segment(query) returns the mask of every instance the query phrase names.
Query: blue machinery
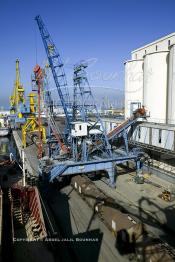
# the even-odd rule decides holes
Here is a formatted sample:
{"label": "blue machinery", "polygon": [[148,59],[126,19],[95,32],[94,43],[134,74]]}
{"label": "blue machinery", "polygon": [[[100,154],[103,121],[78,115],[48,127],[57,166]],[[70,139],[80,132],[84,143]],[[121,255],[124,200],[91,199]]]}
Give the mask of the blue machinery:
{"label": "blue machinery", "polygon": [[[118,127],[108,134],[106,134],[104,127],[96,106],[87,78],[85,70],[87,65],[84,61],[74,67],[74,98],[73,105],[71,105],[66,78],[63,67],[63,63],[52,39],[43,22],[41,17],[37,15],[36,19],[48,59],[49,65],[52,72],[59,97],[64,111],[66,123],[64,138],[64,144],[67,145],[66,155],[61,153],[54,158],[53,156],[48,160],[42,160],[40,164],[42,175],[47,177],[50,182],[60,177],[74,174],[101,171],[106,171],[109,176],[109,183],[111,186],[115,186],[116,168],[117,165],[131,160],[135,161],[137,171],[140,171],[141,166],[140,161],[143,154],[137,151],[129,151],[127,136],[127,131],[130,126],[136,123],[138,116],[126,121],[122,126]],[[115,153],[110,141],[119,136],[124,137],[125,147],[125,152],[123,156]],[[89,116],[93,114],[95,120],[91,121]],[[139,117],[143,117],[141,114]]]}
{"label": "blue machinery", "polygon": [[51,37],[44,24],[40,16],[38,16],[34,19],[36,19],[40,32],[43,42],[47,56],[50,68],[52,72],[55,83],[60,99],[66,118],[66,125],[67,129],[66,131],[70,132],[70,99],[67,87],[67,83],[65,74],[63,66],[64,65],[62,61],[59,53],[53,41],[52,41]]}
{"label": "blue machinery", "polygon": [[[88,82],[85,70],[88,66],[86,62],[82,62],[74,67],[74,90],[73,113],[73,120],[71,133],[72,141],[73,158],[76,161],[80,160],[84,162],[91,159],[92,152],[94,152],[108,158],[112,157],[111,145],[109,143],[105,130],[92,94],[92,92]],[[94,121],[90,121],[89,116],[93,114],[95,119]]]}

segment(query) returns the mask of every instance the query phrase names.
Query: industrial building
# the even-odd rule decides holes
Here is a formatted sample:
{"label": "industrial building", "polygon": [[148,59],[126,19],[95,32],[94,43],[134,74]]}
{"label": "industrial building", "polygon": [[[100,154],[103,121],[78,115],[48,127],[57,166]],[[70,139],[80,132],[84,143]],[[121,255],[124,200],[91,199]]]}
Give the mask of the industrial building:
{"label": "industrial building", "polygon": [[175,98],[175,44],[175,33],[172,33],[151,43],[137,49],[131,52],[131,60],[125,62],[125,117],[126,119],[130,117],[135,109],[143,105],[146,108],[148,117],[146,122],[142,122],[142,124],[138,125],[132,135],[131,140],[149,148],[155,147],[161,149],[169,150],[174,152],[175,111],[175,105],[173,102]]}
{"label": "industrial building", "polygon": [[149,120],[147,121],[151,122],[169,124],[175,124],[175,106],[173,102],[175,95],[175,54],[174,50],[175,46],[175,33],[173,33],[137,49],[131,52],[131,60],[125,62],[125,119],[131,116],[133,110],[138,107],[139,104],[144,105],[150,114]]}

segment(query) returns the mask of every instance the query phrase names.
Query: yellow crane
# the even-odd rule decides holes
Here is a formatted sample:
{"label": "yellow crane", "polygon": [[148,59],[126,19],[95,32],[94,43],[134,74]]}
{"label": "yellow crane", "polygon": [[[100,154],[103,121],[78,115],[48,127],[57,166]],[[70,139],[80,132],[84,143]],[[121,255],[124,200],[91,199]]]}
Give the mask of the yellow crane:
{"label": "yellow crane", "polygon": [[42,143],[46,143],[46,133],[45,129],[42,124],[41,120],[37,116],[38,112],[40,112],[40,103],[38,104],[40,100],[40,94],[38,94],[38,99],[36,98],[37,94],[33,92],[29,93],[28,97],[25,100],[24,93],[24,88],[20,81],[20,74],[19,61],[17,58],[16,63],[16,77],[15,81],[12,95],[10,97],[10,102],[11,108],[10,110],[11,114],[15,116],[15,126],[19,128],[21,128],[22,134],[22,144],[24,148],[27,146],[27,135],[31,136],[30,137],[34,136],[38,136],[40,139],[40,144],[37,146],[41,148],[40,152],[39,157],[42,157],[42,148],[40,145]]}
{"label": "yellow crane", "polygon": [[[42,124],[41,115],[41,106],[40,102],[41,96],[41,92],[43,81],[43,75],[42,70],[38,65],[34,68],[35,78],[34,82],[35,81],[37,88],[37,94],[35,93],[30,93],[28,97],[29,97],[29,103],[30,113],[27,117],[25,124],[22,125],[22,144],[24,148],[27,146],[27,135],[31,136],[30,137],[34,136],[39,139],[36,140],[36,141],[38,148],[38,158],[41,158],[43,154],[43,143],[46,143],[46,131]],[[37,100],[36,98],[37,95]]]}
{"label": "yellow crane", "polygon": [[20,81],[20,72],[19,65],[19,61],[17,58],[16,63],[16,78],[13,90],[13,94],[10,97],[10,102],[11,108],[10,110],[11,114],[17,114],[18,119],[19,118],[22,118],[22,113],[20,112],[18,112],[18,108],[19,104],[24,104],[25,99],[24,98],[24,91],[25,91]]}

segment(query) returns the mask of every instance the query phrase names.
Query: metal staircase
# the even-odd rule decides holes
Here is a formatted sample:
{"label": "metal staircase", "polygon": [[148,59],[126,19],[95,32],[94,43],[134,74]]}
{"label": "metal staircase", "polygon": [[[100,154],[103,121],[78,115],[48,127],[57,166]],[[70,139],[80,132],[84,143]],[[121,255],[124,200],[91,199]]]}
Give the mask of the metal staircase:
{"label": "metal staircase", "polygon": [[19,228],[23,226],[23,214],[21,204],[20,198],[16,198],[18,199],[13,199],[13,216],[14,226],[17,228]]}

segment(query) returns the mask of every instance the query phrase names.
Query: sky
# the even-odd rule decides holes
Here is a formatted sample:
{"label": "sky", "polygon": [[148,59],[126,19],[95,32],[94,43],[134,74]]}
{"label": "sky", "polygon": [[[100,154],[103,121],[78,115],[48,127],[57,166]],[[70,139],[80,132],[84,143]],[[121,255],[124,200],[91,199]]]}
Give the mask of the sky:
{"label": "sky", "polygon": [[31,90],[31,77],[32,71],[36,63],[43,66],[46,59],[45,52],[36,22],[34,19],[36,15],[40,14],[44,21],[59,51],[64,62],[70,93],[72,92],[73,65],[82,60],[89,60],[88,77],[94,95],[98,102],[102,101],[103,97],[108,96],[110,101],[117,106],[122,105],[124,90],[124,62],[131,58],[130,52],[139,47],[170,33],[175,32],[175,0],[36,0],[0,0],[0,71],[0,106],[9,107],[9,96],[11,95],[15,78],[15,61],[18,57],[20,61],[20,67],[21,81],[24,86],[26,91],[26,96]]}

